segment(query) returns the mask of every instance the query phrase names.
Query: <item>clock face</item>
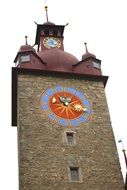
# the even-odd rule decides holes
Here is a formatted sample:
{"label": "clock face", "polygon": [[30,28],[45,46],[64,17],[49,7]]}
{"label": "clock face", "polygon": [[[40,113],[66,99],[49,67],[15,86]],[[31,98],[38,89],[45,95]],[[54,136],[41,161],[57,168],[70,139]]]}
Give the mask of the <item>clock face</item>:
{"label": "clock face", "polygon": [[61,43],[59,39],[54,37],[46,37],[45,39],[44,37],[43,43],[46,48],[54,48],[57,47],[55,48],[60,48],[61,44]]}
{"label": "clock face", "polygon": [[91,106],[89,101],[82,93],[71,87],[67,87],[57,86],[53,88],[47,90],[42,94],[40,102],[41,106],[41,110],[47,115],[48,119],[54,122],[56,122],[60,125],[65,126],[78,126],[82,124],[82,123],[86,123],[88,119],[91,114]]}

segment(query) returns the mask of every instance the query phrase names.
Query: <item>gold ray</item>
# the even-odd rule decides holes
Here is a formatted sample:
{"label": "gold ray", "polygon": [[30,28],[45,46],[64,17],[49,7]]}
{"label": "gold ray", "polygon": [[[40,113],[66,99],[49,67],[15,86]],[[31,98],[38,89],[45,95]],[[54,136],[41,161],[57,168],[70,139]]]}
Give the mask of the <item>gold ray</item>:
{"label": "gold ray", "polygon": [[[72,111],[74,109],[71,107],[68,108],[72,115],[75,116],[75,114],[73,113],[73,111]],[[72,109],[72,110],[71,110]]]}
{"label": "gold ray", "polygon": [[70,105],[74,104],[79,101],[77,100],[72,102],[71,101]]}
{"label": "gold ray", "polygon": [[55,109],[54,110],[54,111],[62,109],[64,109],[64,107],[62,106],[60,107],[59,107]]}
{"label": "gold ray", "polygon": [[63,106],[63,104],[61,103],[56,103],[53,105],[58,106],[64,107]]}
{"label": "gold ray", "polygon": [[64,107],[66,108],[66,114],[68,118],[68,107]]}
{"label": "gold ray", "polygon": [[63,113],[66,108],[67,107],[64,107],[61,112],[60,115]]}

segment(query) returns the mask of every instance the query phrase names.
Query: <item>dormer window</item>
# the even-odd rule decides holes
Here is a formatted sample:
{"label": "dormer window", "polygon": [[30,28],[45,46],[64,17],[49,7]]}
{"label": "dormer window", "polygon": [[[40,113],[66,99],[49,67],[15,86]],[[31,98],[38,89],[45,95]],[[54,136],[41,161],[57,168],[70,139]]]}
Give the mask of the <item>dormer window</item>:
{"label": "dormer window", "polygon": [[29,62],[30,60],[30,55],[28,54],[26,55],[22,55],[21,58],[21,62]]}
{"label": "dormer window", "polygon": [[101,69],[101,67],[100,63],[96,62],[93,62],[93,67],[97,69]]}

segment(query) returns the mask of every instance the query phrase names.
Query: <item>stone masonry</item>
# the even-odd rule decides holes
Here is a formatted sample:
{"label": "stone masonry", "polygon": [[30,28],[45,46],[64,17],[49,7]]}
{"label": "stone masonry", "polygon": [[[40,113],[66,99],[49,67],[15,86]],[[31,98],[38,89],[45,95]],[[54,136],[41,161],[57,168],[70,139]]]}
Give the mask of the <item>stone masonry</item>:
{"label": "stone masonry", "polygon": [[[19,190],[123,190],[124,188],[122,176],[119,163],[117,151],[111,125],[109,113],[104,90],[103,82],[99,81],[93,81],[75,77],[71,78],[67,78],[48,76],[30,74],[19,74],[18,77],[18,136],[19,158]],[[91,103],[92,109],[92,115],[88,122],[78,127],[63,127],[49,121],[44,113],[40,110],[40,100],[41,94],[49,88],[55,87],[57,85],[73,87],[85,94]],[[71,167],[79,167],[81,171],[81,180],[77,182],[70,182],[69,172],[68,168]],[[74,131],[75,137],[75,145],[68,145],[66,139],[66,132]]]}

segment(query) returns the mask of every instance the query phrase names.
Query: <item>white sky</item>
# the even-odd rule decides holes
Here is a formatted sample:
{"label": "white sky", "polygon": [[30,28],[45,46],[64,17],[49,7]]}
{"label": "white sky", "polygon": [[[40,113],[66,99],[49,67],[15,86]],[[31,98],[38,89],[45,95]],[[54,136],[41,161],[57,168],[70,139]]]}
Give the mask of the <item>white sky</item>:
{"label": "white sky", "polygon": [[[80,60],[85,51],[84,42],[87,42],[89,51],[97,56],[97,58],[102,60],[102,70],[104,75],[110,76],[106,87],[106,92],[111,118],[113,128],[117,142],[121,138],[126,149],[127,145],[127,89],[126,85],[127,77],[127,26],[127,1],[125,0],[69,0],[46,0],[49,7],[49,20],[57,24],[65,24],[69,21],[69,25],[65,29],[64,37],[65,51],[69,52],[76,56]],[[21,45],[24,45],[24,36],[27,35],[29,36],[28,40],[29,44],[33,45],[35,41],[36,27],[34,20],[39,24],[45,22],[44,0],[10,0],[5,0],[0,3],[0,46],[1,57],[0,82],[1,91],[0,96],[1,113],[0,124],[0,189],[5,190],[11,189],[14,190],[18,190],[18,183],[17,138],[17,133],[16,128],[11,127],[11,67],[14,66],[13,61]],[[125,175],[125,168],[121,144],[117,143],[121,161],[123,175]]]}

